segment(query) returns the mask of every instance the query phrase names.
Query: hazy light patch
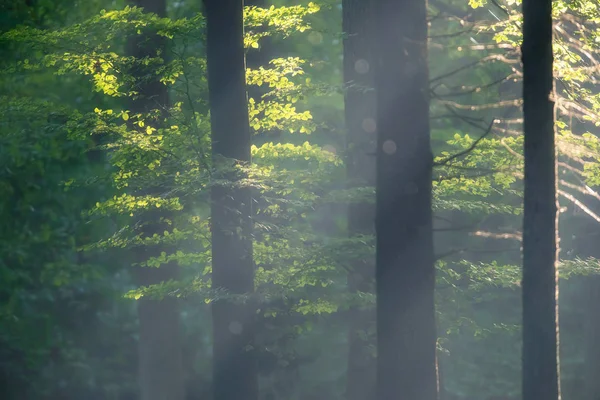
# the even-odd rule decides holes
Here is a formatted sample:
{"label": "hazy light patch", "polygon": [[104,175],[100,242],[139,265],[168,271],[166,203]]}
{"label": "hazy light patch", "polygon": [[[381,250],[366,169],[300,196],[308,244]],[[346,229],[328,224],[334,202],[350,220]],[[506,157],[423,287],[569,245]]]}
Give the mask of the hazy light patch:
{"label": "hazy light patch", "polygon": [[397,149],[397,147],[396,143],[392,140],[387,140],[383,143],[382,148],[383,152],[386,154],[391,155],[396,153]]}
{"label": "hazy light patch", "polygon": [[243,327],[241,323],[237,321],[232,321],[231,323],[230,321],[228,328],[231,333],[235,335],[238,335],[242,333],[243,329]]}
{"label": "hazy light patch", "polygon": [[354,68],[357,73],[361,74],[365,74],[369,72],[370,66],[367,60],[363,59],[360,59],[355,62]]}
{"label": "hazy light patch", "polygon": [[323,40],[323,36],[321,33],[314,31],[312,31],[308,36],[308,40],[311,44],[316,45],[317,45],[321,44]]}
{"label": "hazy light patch", "polygon": [[330,145],[325,145],[324,147],[323,145],[323,150],[331,153],[335,154],[337,153],[337,149],[334,146]]}
{"label": "hazy light patch", "polygon": [[376,122],[374,119],[370,118],[367,118],[363,120],[362,125],[363,130],[368,133],[375,133],[377,127]]}

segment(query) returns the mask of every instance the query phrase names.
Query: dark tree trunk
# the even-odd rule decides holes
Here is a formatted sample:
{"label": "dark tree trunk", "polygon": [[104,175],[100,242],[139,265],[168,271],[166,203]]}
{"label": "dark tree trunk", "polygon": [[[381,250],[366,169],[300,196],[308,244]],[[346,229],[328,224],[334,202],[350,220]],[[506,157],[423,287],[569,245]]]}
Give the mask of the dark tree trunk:
{"label": "dark tree trunk", "polygon": [[436,361],[436,335],[434,301],[435,274],[432,227],[432,168],[433,160],[430,141],[428,84],[426,0],[374,0],[376,35],[375,46],[375,77],[377,97],[377,173],[376,228],[377,240],[376,272],[378,356],[377,367],[377,398],[381,400],[403,399],[420,400],[437,400],[438,388]]}
{"label": "dark tree trunk", "polygon": [[[176,298],[167,298],[159,300],[141,298],[138,305],[139,326],[139,380],[141,400],[184,400],[184,387],[182,353],[180,334],[179,304]],[[157,80],[144,80],[138,87],[141,97],[130,102],[129,109],[132,113],[146,113],[156,109],[164,113],[169,105],[167,87]],[[143,32],[142,34],[131,37],[128,44],[128,53],[138,59],[155,56],[160,52],[164,55],[166,48],[166,39],[151,32]],[[156,268],[135,268],[137,283],[143,286],[159,283],[178,278],[178,266],[173,263]],[[142,235],[151,236],[155,233],[162,233],[167,227],[158,223],[161,217],[168,217],[167,213],[160,211],[147,212],[146,219],[147,224],[143,229]],[[132,4],[143,8],[147,12],[154,13],[162,17],[166,16],[166,0],[133,0]],[[163,246],[145,246],[138,250],[136,257],[140,263],[151,257],[159,256],[162,251],[173,252]],[[145,66],[141,65],[131,72],[137,76],[142,77],[152,73]],[[148,193],[156,195],[163,192],[160,187],[153,187],[141,194]],[[159,125],[160,121],[147,121],[147,124]]]}
{"label": "dark tree trunk", "polygon": [[[342,5],[343,14],[344,52],[345,120],[347,135],[347,157],[346,162],[349,187],[375,187],[375,158],[373,154],[376,146],[375,124],[376,114],[373,75],[373,60],[371,55],[372,33],[371,20],[372,6],[370,0],[343,0]],[[375,392],[375,383],[376,361],[369,348],[370,342],[361,334],[371,330],[375,322],[375,314],[373,310],[354,308],[349,311],[349,344],[346,398],[350,400],[360,400],[373,399]],[[349,236],[374,234],[375,222],[375,206],[371,203],[351,203],[348,210],[348,230]],[[374,279],[374,259],[361,259],[352,264],[348,278],[348,285],[351,292],[372,292]]]}
{"label": "dark tree trunk", "polygon": [[587,278],[587,289],[588,295],[586,299],[589,306],[586,314],[586,320],[585,373],[585,400],[600,400],[600,346],[598,342],[600,337],[600,276],[591,276]]}
{"label": "dark tree trunk", "polygon": [[[182,349],[180,339],[180,331],[179,306],[176,298],[166,298],[162,300],[143,299],[139,300],[138,311],[140,328],[139,349],[139,372],[140,400],[183,400],[185,395],[182,355]],[[157,269],[153,268],[145,268],[138,271],[138,284],[143,285],[155,284],[177,278],[177,265],[164,265]],[[149,249],[144,259],[161,254],[157,249]]]}
{"label": "dark tree trunk", "polygon": [[[581,292],[581,299],[582,317],[584,325],[584,372],[583,376],[584,388],[582,400],[600,400],[600,340],[600,294],[600,276],[596,275],[576,277],[578,286],[585,289]],[[579,218],[573,213],[573,218],[578,231],[575,237],[574,252],[580,259],[595,258],[600,258],[600,251],[598,244],[600,233],[598,222],[589,217]],[[600,210],[594,199],[583,203],[597,214]]]}
{"label": "dark tree trunk", "polygon": [[558,255],[557,236],[557,171],[554,124],[555,116],[552,39],[552,0],[523,0],[523,34],[522,57],[523,66],[524,130],[525,137],[524,152],[525,156],[523,250],[523,373],[523,400],[556,400],[560,398],[560,388],[558,362],[558,285],[556,263]]}
{"label": "dark tree trunk", "polygon": [[[243,41],[243,0],[204,0],[207,23],[207,53],[209,96],[211,115],[213,161],[216,167],[226,164],[248,163],[250,159],[251,136],[249,127],[245,77],[245,63]],[[212,189],[211,199],[212,253],[212,283],[214,289],[223,289],[232,294],[251,294],[254,289],[254,267],[252,253],[251,191],[247,188],[234,188],[216,185]],[[213,387],[215,400],[256,400],[258,395],[256,365],[254,352],[248,350],[254,343],[255,313],[250,301],[242,304],[226,300],[219,300],[213,303]],[[242,175],[235,173],[227,173],[223,175],[217,171],[217,176],[236,182]]]}

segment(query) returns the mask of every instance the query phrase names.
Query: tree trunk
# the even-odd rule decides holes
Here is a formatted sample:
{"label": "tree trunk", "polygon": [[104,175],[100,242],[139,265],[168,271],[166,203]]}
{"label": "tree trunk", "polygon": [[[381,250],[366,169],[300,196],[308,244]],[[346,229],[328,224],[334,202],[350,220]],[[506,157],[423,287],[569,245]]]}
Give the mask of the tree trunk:
{"label": "tree trunk", "polygon": [[[141,391],[140,400],[183,400],[185,395],[182,355],[182,349],[180,339],[180,328],[179,307],[177,299],[168,297],[162,300],[139,299],[138,312],[140,328],[139,349],[139,382]],[[143,285],[155,284],[177,278],[177,265],[164,265],[159,268],[143,268],[138,271],[138,284]],[[160,251],[151,248],[145,258],[160,255]]]}
{"label": "tree trunk", "polygon": [[436,357],[436,335],[434,301],[435,274],[432,227],[432,168],[433,160],[430,141],[427,51],[426,0],[374,0],[376,35],[375,46],[375,77],[377,97],[377,174],[376,227],[377,241],[376,272],[378,357],[377,366],[377,398],[381,400],[403,399],[420,400],[436,400],[438,396]]}
{"label": "tree trunk", "polygon": [[[179,305],[177,299],[168,297],[162,300],[140,298],[138,305],[139,327],[139,380],[141,400],[184,400],[184,380],[180,331]],[[166,86],[157,80],[143,81],[139,85],[140,98],[130,101],[129,110],[133,113],[146,113],[158,108],[163,113],[168,106],[168,91]],[[128,45],[129,54],[138,59],[150,56],[156,56],[157,52],[165,53],[166,39],[151,32],[145,32],[130,38]],[[174,262],[157,268],[135,268],[137,283],[143,286],[159,283],[178,278],[178,267]],[[167,227],[157,223],[161,217],[166,217],[165,211],[148,212],[146,223],[150,223],[143,228],[143,236],[151,236],[155,233],[162,233]],[[166,0],[133,0],[132,5],[143,7],[146,12],[154,13],[162,17],[166,16]],[[140,262],[159,255],[163,251],[171,252],[164,247],[165,246],[145,246],[138,250],[136,257]],[[142,77],[151,73],[143,65],[135,69],[132,74]],[[159,186],[146,191],[154,194],[163,192]],[[146,121],[146,123],[160,125],[159,121]]]}
{"label": "tree trunk", "polygon": [[595,276],[587,277],[587,287],[588,295],[586,299],[589,305],[586,317],[586,332],[585,375],[585,400],[600,400],[600,346],[598,342],[600,335],[600,276]]}
{"label": "tree trunk", "polygon": [[[249,128],[245,76],[245,63],[243,41],[243,0],[204,0],[207,25],[207,53],[209,96],[211,115],[213,161],[216,167],[250,162],[251,137]],[[252,252],[251,192],[249,188],[229,187],[214,185],[211,192],[212,260],[212,288],[225,290],[231,294],[251,294],[254,289],[254,268]],[[256,400],[258,396],[256,365],[254,352],[250,351],[254,341],[255,321],[255,309],[250,302],[241,303],[223,299],[215,301],[212,308],[214,344],[213,351],[213,387],[215,400]],[[239,183],[242,174],[234,173],[222,174],[217,170],[218,177]]]}
{"label": "tree trunk", "polygon": [[552,39],[552,0],[523,0],[523,43],[522,48],[524,113],[525,155],[523,250],[523,279],[522,283],[523,301],[523,400],[556,400],[560,398],[560,389],[558,359],[558,284],[556,265],[558,255],[557,226],[558,211],[557,196],[557,171],[554,124],[555,116]]}
{"label": "tree trunk", "polygon": [[[373,75],[373,63],[370,48],[372,42],[371,19],[372,6],[370,0],[343,0],[342,5],[343,14],[344,50],[345,118],[347,133],[347,177],[349,187],[375,187],[375,159],[373,155],[376,145],[375,122],[376,114]],[[347,400],[364,400],[373,398],[375,391],[375,383],[376,361],[369,349],[369,341],[361,334],[369,331],[375,323],[375,314],[373,310],[354,308],[349,311],[349,345],[346,396]],[[351,203],[348,210],[348,230],[349,236],[374,234],[375,206],[371,203]],[[352,264],[348,279],[348,287],[351,292],[372,292],[374,279],[374,259],[361,259]]]}
{"label": "tree trunk", "polygon": [[[582,400],[600,400],[600,343],[598,339],[600,335],[600,275],[595,275],[575,277],[577,284],[581,289],[581,298],[582,318],[584,325],[584,372],[583,377],[584,387]],[[577,228],[574,245],[574,252],[580,259],[600,258],[600,253],[598,243],[600,232],[598,222],[589,217],[579,218],[573,213],[573,219]],[[584,204],[597,214],[600,210],[596,203],[594,198],[589,201],[584,200]]]}

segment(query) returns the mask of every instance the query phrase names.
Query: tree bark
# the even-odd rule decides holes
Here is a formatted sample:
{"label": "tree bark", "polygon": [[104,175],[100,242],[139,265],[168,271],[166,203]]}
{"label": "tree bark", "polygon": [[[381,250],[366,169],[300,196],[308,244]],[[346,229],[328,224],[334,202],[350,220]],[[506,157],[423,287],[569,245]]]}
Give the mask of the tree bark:
{"label": "tree bark", "polygon": [[552,40],[552,0],[523,0],[523,42],[522,46],[524,115],[525,155],[523,245],[523,279],[522,283],[523,299],[523,400],[556,400],[560,398],[558,351],[558,280],[556,266],[558,255],[557,227],[558,223],[557,184],[557,172],[554,121],[555,117]]}
{"label": "tree bark", "polygon": [[[243,0],[204,0],[207,28],[207,55],[209,98],[211,114],[213,163],[218,167],[227,164],[249,163],[251,159],[250,149],[251,145],[245,78],[245,61],[243,41]],[[213,185],[211,196],[212,262],[212,288],[225,290],[231,294],[251,294],[254,290],[254,268],[252,252],[251,192],[249,188],[229,187]],[[252,350],[255,327],[255,309],[251,302],[241,303],[223,299],[213,302],[212,312],[214,344],[213,351],[213,387],[215,400],[235,400],[239,399],[256,400],[258,396],[256,361]],[[235,172],[222,175],[217,170],[216,175],[238,184],[242,175]]]}
{"label": "tree bark", "polygon": [[[373,156],[376,146],[375,122],[376,114],[371,47],[373,36],[371,23],[372,5],[370,0],[342,0],[343,30],[344,34],[343,49],[344,60],[343,65],[344,81],[345,121],[347,133],[346,160],[348,187],[375,187],[375,157]],[[375,393],[375,384],[376,362],[369,349],[370,342],[361,333],[367,333],[375,322],[375,314],[373,310],[356,308],[349,309],[349,345],[346,396],[347,400],[364,400],[373,398]],[[348,233],[350,237],[358,235],[371,235],[375,233],[375,206],[371,203],[351,203],[348,210]],[[374,259],[361,259],[353,263],[348,278],[348,287],[351,292],[373,292],[374,268]]]}
{"label": "tree bark", "polygon": [[375,46],[375,77],[377,96],[377,174],[376,227],[377,241],[376,272],[378,357],[377,364],[377,398],[381,400],[401,399],[436,400],[438,396],[438,383],[436,363],[436,336],[434,298],[435,276],[432,225],[432,169],[433,159],[430,140],[427,51],[426,0],[374,0],[376,35]]}
{"label": "tree bark", "polygon": [[[600,400],[600,344],[599,339],[600,335],[600,276],[596,275],[576,277],[578,287],[582,288],[581,297],[582,316],[584,329],[584,368],[582,400]],[[581,259],[600,258],[598,243],[600,232],[598,222],[589,217],[579,218],[573,212],[572,217],[577,228],[573,249],[575,254]],[[594,198],[587,202],[583,199],[585,205],[597,214],[600,210]],[[563,322],[563,330],[565,325]]]}
{"label": "tree bark", "polygon": [[[183,400],[185,395],[182,353],[180,338],[180,324],[179,305],[177,299],[168,297],[162,300],[141,298],[138,303],[139,331],[139,380],[141,400]],[[164,114],[169,104],[167,87],[157,80],[142,80],[138,88],[141,97],[130,101],[129,110],[133,113],[146,113],[158,108]],[[167,46],[165,38],[159,36],[152,32],[146,32],[129,38],[128,53],[138,59],[155,56],[160,52],[164,55]],[[178,277],[178,266],[174,262],[157,268],[135,268],[137,284],[144,286],[161,283]],[[161,234],[167,227],[157,222],[163,217],[169,217],[164,211],[152,211],[147,214],[146,219],[147,224],[142,230],[143,236],[151,236],[155,233]],[[145,12],[154,13],[162,17],[166,16],[166,0],[133,0],[132,5],[143,7]],[[137,250],[136,257],[140,262],[159,255],[163,251],[171,252],[163,246],[145,246]],[[152,72],[143,66],[139,66],[132,73],[140,78]],[[160,187],[148,188],[145,193],[157,194],[162,192]],[[160,121],[147,121],[145,123],[159,125]]]}
{"label": "tree bark", "polygon": [[600,400],[600,346],[598,343],[600,336],[600,314],[599,310],[600,300],[600,276],[596,276],[587,277],[587,289],[588,295],[586,299],[589,305],[585,323],[586,330],[585,377],[585,400]]}

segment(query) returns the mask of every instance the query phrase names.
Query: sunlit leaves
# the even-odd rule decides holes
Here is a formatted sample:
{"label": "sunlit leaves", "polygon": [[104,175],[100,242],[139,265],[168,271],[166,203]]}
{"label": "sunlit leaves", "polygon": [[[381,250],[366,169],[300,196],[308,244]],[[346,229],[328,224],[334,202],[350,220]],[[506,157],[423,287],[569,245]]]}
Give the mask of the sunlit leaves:
{"label": "sunlit leaves", "polygon": [[149,208],[161,208],[172,210],[181,210],[182,207],[177,198],[166,199],[158,197],[148,196],[136,196],[125,194],[119,196],[115,196],[111,199],[97,203],[95,208],[91,212],[105,215],[114,213],[119,214],[124,214],[133,216],[134,212],[137,212],[145,210]]}
{"label": "sunlit leaves", "polygon": [[310,25],[305,22],[305,16],[318,12],[320,8],[317,4],[311,2],[306,6],[298,6],[261,8],[252,6],[245,8],[244,16],[244,20],[246,28],[246,34],[244,39],[244,43],[247,48],[258,48],[260,39],[277,33],[285,37],[297,32],[303,32],[310,28]]}
{"label": "sunlit leaves", "polygon": [[260,147],[252,146],[252,156],[259,159],[255,161],[260,164],[277,162],[277,160],[284,159],[295,161],[315,161],[318,163],[331,163],[335,165],[341,165],[341,160],[334,154],[322,149],[320,146],[312,145],[308,142],[304,142],[302,145],[298,146],[288,143],[282,144],[266,143]]}
{"label": "sunlit leaves", "polygon": [[311,120],[313,115],[308,111],[298,112],[294,106],[289,103],[283,104],[277,101],[262,101],[258,103],[251,101],[249,103],[249,115],[251,119],[250,125],[255,131],[284,130],[290,131],[291,133],[296,132],[309,133],[313,131],[315,127]]}
{"label": "sunlit leaves", "polygon": [[204,266],[210,264],[210,256],[209,252],[197,253],[189,253],[179,250],[174,253],[168,254],[165,252],[161,252],[160,256],[150,257],[147,261],[137,264],[142,267],[158,268],[160,266],[174,262],[181,266],[199,265]]}
{"label": "sunlit leaves", "polygon": [[271,88],[279,90],[293,89],[295,87],[294,83],[289,80],[287,76],[295,77],[294,76],[305,74],[304,73],[302,66],[305,62],[297,57],[290,57],[271,60],[270,63],[274,68],[268,69],[261,67],[257,70],[248,69],[246,72],[246,78],[247,84],[260,86],[266,84]]}

